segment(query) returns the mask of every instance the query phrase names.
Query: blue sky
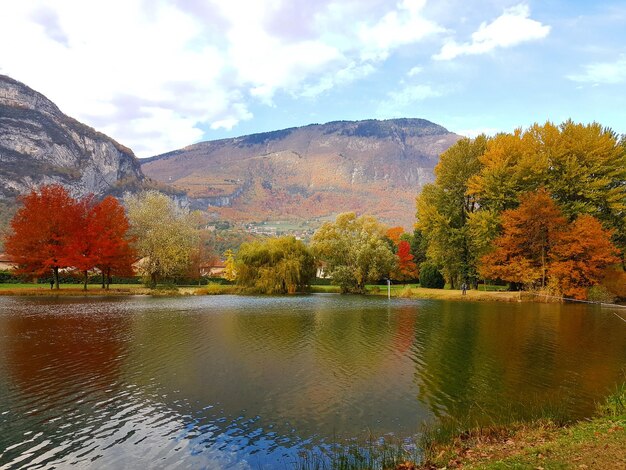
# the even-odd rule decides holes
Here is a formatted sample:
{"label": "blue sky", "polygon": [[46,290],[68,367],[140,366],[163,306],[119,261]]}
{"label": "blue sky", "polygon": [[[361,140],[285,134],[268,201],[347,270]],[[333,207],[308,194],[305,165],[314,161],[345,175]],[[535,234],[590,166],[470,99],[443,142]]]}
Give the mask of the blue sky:
{"label": "blue sky", "polygon": [[66,113],[89,124],[132,148],[142,158],[189,145],[195,142],[335,120],[406,117],[426,118],[460,134],[473,136],[481,132],[494,133],[549,120],[557,123],[569,118],[582,122],[596,121],[626,134],[626,1],[328,0],[22,0],[5,3],[0,23],[0,71],[45,94]]}

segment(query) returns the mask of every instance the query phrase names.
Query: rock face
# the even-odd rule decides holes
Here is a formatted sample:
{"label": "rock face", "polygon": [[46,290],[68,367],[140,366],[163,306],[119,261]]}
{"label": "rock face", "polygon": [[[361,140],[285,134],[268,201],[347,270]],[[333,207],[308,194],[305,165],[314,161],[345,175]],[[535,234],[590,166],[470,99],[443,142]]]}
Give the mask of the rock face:
{"label": "rock face", "polygon": [[373,214],[391,224],[398,224],[410,229],[414,220],[416,195],[424,184],[434,180],[433,170],[441,154],[461,137],[440,126],[422,119],[396,119],[384,121],[372,120],[352,122],[341,121],[201,143],[141,161],[142,169],[147,176],[187,191],[195,207],[209,210],[224,219],[244,221],[281,220],[298,219],[303,220],[322,219],[346,211]]}
{"label": "rock face", "polygon": [[0,75],[0,199],[9,199],[29,191],[43,184],[59,183],[67,187],[74,197],[92,193],[100,197],[106,194],[119,195],[126,191],[140,188],[144,179],[139,163],[132,152],[107,136],[65,115],[46,97],[23,84],[4,75]]}

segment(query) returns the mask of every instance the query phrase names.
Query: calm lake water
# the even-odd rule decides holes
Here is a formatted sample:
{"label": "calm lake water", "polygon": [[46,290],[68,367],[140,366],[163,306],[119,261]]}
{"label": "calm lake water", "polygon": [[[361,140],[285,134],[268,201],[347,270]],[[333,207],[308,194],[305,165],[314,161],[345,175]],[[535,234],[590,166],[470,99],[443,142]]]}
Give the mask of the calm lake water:
{"label": "calm lake water", "polygon": [[489,303],[467,303],[355,297],[324,294],[298,297],[70,298],[0,298],[0,469],[65,467],[114,468],[289,468],[300,450],[317,448],[343,437],[392,434],[401,438],[418,433],[422,423],[444,415],[463,416],[483,409],[493,419],[499,413],[516,413],[556,404],[576,418],[591,414],[595,404],[623,378],[626,365],[626,325],[608,310],[592,306]]}

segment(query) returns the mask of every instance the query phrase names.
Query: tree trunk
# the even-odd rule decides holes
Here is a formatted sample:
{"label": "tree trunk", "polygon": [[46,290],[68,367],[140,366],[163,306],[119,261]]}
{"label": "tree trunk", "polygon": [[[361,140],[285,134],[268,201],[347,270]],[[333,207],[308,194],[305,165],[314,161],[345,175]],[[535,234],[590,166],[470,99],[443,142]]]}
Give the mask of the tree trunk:
{"label": "tree trunk", "polygon": [[105,273],[104,269],[101,269],[102,283],[102,289],[105,289]]}
{"label": "tree trunk", "polygon": [[55,286],[56,290],[60,289],[59,282],[59,268],[55,266],[53,269],[53,275]]}
{"label": "tree trunk", "polygon": [[84,283],[83,290],[87,291],[88,277],[88,271],[85,271],[83,272],[84,276]]}
{"label": "tree trunk", "polygon": [[111,282],[111,267],[107,268],[107,282],[106,289],[109,290]]}
{"label": "tree trunk", "polygon": [[152,289],[156,288],[157,284],[157,277],[156,273],[152,273],[151,276],[150,286]]}

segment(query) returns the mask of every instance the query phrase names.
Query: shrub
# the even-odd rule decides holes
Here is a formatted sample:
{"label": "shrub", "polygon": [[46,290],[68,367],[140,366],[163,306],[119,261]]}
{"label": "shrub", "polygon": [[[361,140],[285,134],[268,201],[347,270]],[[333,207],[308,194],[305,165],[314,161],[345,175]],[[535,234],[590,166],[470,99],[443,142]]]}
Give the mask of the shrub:
{"label": "shrub", "polygon": [[595,302],[612,303],[616,301],[616,296],[605,287],[601,285],[589,287],[587,294],[588,300]]}
{"label": "shrub", "polygon": [[445,285],[445,281],[442,275],[434,264],[428,262],[424,262],[420,267],[420,283],[421,287],[430,288],[442,289]]}

